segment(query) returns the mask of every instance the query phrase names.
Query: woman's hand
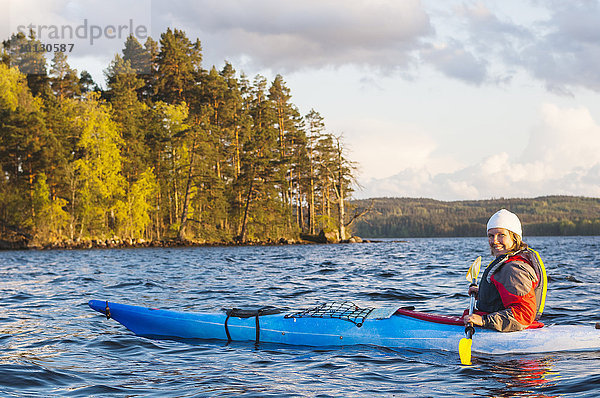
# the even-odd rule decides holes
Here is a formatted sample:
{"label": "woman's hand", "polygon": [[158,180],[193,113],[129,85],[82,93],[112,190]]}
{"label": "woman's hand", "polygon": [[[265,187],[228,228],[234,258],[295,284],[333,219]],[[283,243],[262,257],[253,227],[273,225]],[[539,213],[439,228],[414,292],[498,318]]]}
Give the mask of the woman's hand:
{"label": "woman's hand", "polygon": [[475,295],[473,296],[477,297],[479,288],[477,287],[479,286],[470,286],[468,290],[468,295],[470,296]]}
{"label": "woman's hand", "polygon": [[478,326],[483,326],[483,317],[477,314],[470,314],[472,315],[467,315],[463,318],[465,325],[471,323]]}

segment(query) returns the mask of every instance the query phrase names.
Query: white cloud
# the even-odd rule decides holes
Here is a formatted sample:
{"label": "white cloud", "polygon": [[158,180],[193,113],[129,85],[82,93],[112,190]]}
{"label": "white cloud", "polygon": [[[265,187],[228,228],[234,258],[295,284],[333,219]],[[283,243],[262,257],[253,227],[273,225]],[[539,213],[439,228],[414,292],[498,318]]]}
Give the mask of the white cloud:
{"label": "white cloud", "polygon": [[419,130],[418,126],[404,125],[386,122],[376,119],[358,119],[343,129],[352,150],[352,158],[361,165],[361,174],[363,178],[379,178],[391,176],[398,170],[409,168],[425,167],[432,153],[437,148],[434,140],[424,132]]}
{"label": "white cloud", "polygon": [[503,173],[509,165],[509,158],[507,152],[502,152],[491,157],[487,159],[484,159],[481,165],[480,170],[483,175],[495,175]]}
{"label": "white cloud", "polygon": [[[520,71],[525,71],[536,80],[543,82],[547,90],[560,95],[573,95],[575,89],[583,87],[598,92],[600,88],[600,77],[597,72],[597,66],[600,62],[600,30],[597,25],[600,18],[600,2],[586,0],[533,2],[509,1],[502,2],[478,1],[458,4],[453,8],[447,4],[441,9],[430,3],[426,8],[437,34],[434,38],[436,45],[422,54],[424,60],[432,64],[447,76],[476,84],[487,83],[494,84],[510,82],[511,78]],[[454,66],[462,63],[464,67],[462,71]]]}
{"label": "white cloud", "polygon": [[541,110],[541,120],[540,125],[533,129],[525,154],[534,161],[541,161],[546,165],[548,172],[558,176],[566,172],[564,164],[571,168],[582,168],[587,169],[600,162],[600,127],[592,117],[588,109],[582,107],[562,109],[552,104],[544,104]]}
{"label": "white cloud", "polygon": [[522,41],[518,44],[527,43],[519,47],[513,44],[516,56],[514,58],[506,57],[505,61],[508,66],[513,65],[525,68],[535,78],[543,81],[549,91],[563,95],[573,95],[574,88],[583,87],[596,91],[600,91],[600,77],[597,72],[597,66],[600,62],[600,30],[597,25],[600,18],[600,4],[596,1],[579,0],[566,2],[557,1],[544,3],[548,8],[549,16],[545,19],[540,19],[531,28],[531,35],[527,42]]}
{"label": "white cloud", "polygon": [[373,179],[364,184],[363,188],[355,191],[354,196],[356,198],[385,197],[432,197],[430,190],[432,186],[431,175],[426,169],[423,168],[419,169],[407,169],[391,177],[382,179]]}
{"label": "white cloud", "polygon": [[[126,23],[130,18],[147,27],[156,40],[168,26],[183,29],[191,39],[200,38],[203,43],[207,67],[220,64],[227,59],[252,71],[268,70],[285,73],[351,65],[366,67],[364,72],[392,72],[402,78],[410,77],[424,64],[432,66],[446,76],[476,85],[506,83],[519,71],[526,71],[555,93],[572,94],[575,87],[584,87],[600,92],[600,78],[596,70],[600,60],[600,31],[597,27],[600,16],[599,2],[585,0],[540,2],[447,1],[443,5],[429,0],[379,1],[347,0],[284,2],[276,0],[257,0],[250,3],[240,0],[217,1],[213,0],[162,2],[147,0],[68,1],[0,0],[9,6],[9,24],[12,31],[19,24],[66,24],[77,27],[86,19],[101,27]],[[75,56],[94,56],[108,62],[123,46],[124,38],[113,40],[103,38],[91,46],[78,40]]]}
{"label": "white cloud", "polygon": [[505,142],[499,137],[495,143],[500,149],[504,146],[522,146],[524,150],[516,156],[501,152],[480,160],[477,164],[463,168],[452,173],[427,174],[424,170],[407,169],[387,179],[373,180],[366,184],[363,192],[357,192],[356,197],[386,196],[433,197],[446,200],[479,199],[498,197],[532,197],[552,194],[600,196],[600,125],[593,119],[587,108],[561,108],[552,104],[545,104],[540,111],[539,124],[531,130],[528,142]]}
{"label": "white cloud", "polygon": [[418,46],[421,39],[433,32],[428,17],[419,0],[397,1],[356,1],[334,0],[326,2],[315,0],[292,2],[283,2],[276,0],[258,0],[250,3],[239,0],[218,1],[214,0],[192,2],[158,3],[153,12],[159,24],[167,25],[174,23],[182,27],[190,34],[198,35],[205,44],[206,50],[217,63],[224,59],[235,60],[245,55],[255,69],[271,69],[283,72],[330,66],[355,65],[367,66],[384,70],[393,70],[407,65],[412,59],[411,51]]}
{"label": "white cloud", "polygon": [[423,49],[421,53],[422,58],[433,65],[448,77],[455,78],[470,83],[480,84],[485,81],[487,72],[487,63],[484,59],[479,59],[471,52],[464,48],[460,42],[453,40],[441,45],[433,46],[427,49]]}

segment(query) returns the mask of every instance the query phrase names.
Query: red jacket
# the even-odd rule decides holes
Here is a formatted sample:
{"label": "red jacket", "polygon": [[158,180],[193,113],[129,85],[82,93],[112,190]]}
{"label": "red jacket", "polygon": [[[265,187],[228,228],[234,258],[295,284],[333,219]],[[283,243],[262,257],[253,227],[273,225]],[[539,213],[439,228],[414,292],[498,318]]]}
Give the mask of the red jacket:
{"label": "red jacket", "polygon": [[537,272],[529,253],[521,253],[507,257],[501,256],[488,265],[483,274],[478,293],[477,309],[485,313],[482,326],[504,332],[521,330],[533,326],[537,326],[536,317],[540,306],[538,302],[540,295],[537,288],[542,280],[540,272]]}

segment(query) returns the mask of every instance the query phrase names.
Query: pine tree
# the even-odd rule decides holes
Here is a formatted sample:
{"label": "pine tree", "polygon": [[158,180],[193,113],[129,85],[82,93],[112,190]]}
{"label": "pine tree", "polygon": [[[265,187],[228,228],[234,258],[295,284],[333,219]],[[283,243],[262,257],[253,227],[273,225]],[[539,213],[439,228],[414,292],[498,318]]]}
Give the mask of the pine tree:
{"label": "pine tree", "polygon": [[277,191],[281,192],[282,180],[277,177],[281,164],[278,141],[278,136],[272,104],[267,95],[266,88],[267,83],[265,77],[257,76],[254,81],[252,91],[253,95],[250,101],[250,108],[249,112],[252,118],[253,124],[247,140],[244,144],[242,160],[241,174],[238,182],[244,189],[243,201],[242,205],[243,211],[238,239],[242,242],[246,242],[249,234],[249,223],[251,219],[255,220],[254,228],[264,233],[268,228],[267,223],[276,221],[270,225],[271,229],[275,227],[275,223],[280,220],[283,212],[280,206],[274,203],[272,199],[278,196]]}
{"label": "pine tree", "polygon": [[243,133],[249,129],[250,118],[248,114],[248,109],[244,106],[243,95],[243,82],[236,78],[236,72],[231,64],[227,62],[219,74],[225,79],[227,86],[227,90],[225,94],[226,116],[224,123],[224,127],[230,131],[231,143],[230,153],[235,179],[239,175],[240,169],[240,158],[241,144],[244,140]]}
{"label": "pine tree", "polygon": [[335,201],[336,205],[336,219],[334,223],[341,239],[347,239],[346,226],[346,209],[345,204],[346,198],[352,193],[353,174],[356,168],[355,164],[348,159],[345,153],[342,140],[342,136],[335,136],[331,134],[327,134],[321,138],[317,147],[320,153],[321,176],[323,185],[322,190],[324,194],[323,201],[327,209],[327,219],[331,227],[331,203]]}
{"label": "pine tree", "polygon": [[35,38],[35,34],[31,31],[28,38],[22,33],[13,34],[9,40],[5,40],[3,43],[5,53],[4,57],[4,62],[11,66],[16,66],[26,77],[28,86],[34,96],[47,94],[49,89],[49,83],[47,74],[45,52],[40,41]]}
{"label": "pine tree", "polygon": [[54,55],[50,72],[50,84],[54,94],[60,102],[64,98],[71,98],[81,94],[81,90],[77,76],[77,71],[70,67],[67,61],[67,56],[62,52],[56,52]]}
{"label": "pine tree", "polygon": [[161,35],[160,46],[160,50],[157,61],[158,68],[156,74],[156,96],[158,100],[173,104],[184,102],[190,102],[190,92],[196,84],[198,75],[201,71],[202,53],[202,48],[199,40],[193,43],[188,39],[184,32],[177,29],[172,30],[169,28],[166,32]]}
{"label": "pine tree", "polygon": [[187,124],[189,109],[186,103],[175,105],[157,102],[153,110],[153,131],[148,137],[148,141],[152,149],[152,161],[154,165],[155,173],[160,182],[160,206],[163,211],[161,215],[172,230],[176,232],[180,231],[182,208],[182,200],[187,181],[185,170],[189,171],[191,163],[188,142],[181,139],[181,135],[191,127]]}
{"label": "pine tree", "polygon": [[274,108],[274,112],[276,116],[276,127],[278,131],[280,159],[282,167],[281,172],[286,176],[281,178],[286,180],[286,186],[282,187],[283,191],[282,193],[287,205],[292,209],[293,185],[294,176],[292,167],[289,164],[293,156],[294,140],[298,140],[297,131],[297,125],[299,117],[299,113],[296,108],[291,102],[291,94],[289,89],[285,84],[281,75],[277,75],[269,89],[269,98]]}
{"label": "pine tree", "polygon": [[79,84],[79,90],[82,95],[84,95],[90,92],[99,92],[101,91],[98,85],[94,82],[93,78],[90,73],[84,70],[80,73]]}
{"label": "pine tree", "polygon": [[123,155],[123,172],[129,185],[138,178],[139,174],[145,171],[147,167],[145,141],[145,134],[147,123],[148,107],[143,103],[139,101],[137,91],[145,84],[137,75],[136,71],[130,66],[130,62],[117,55],[105,73],[107,77],[108,89],[105,96],[110,98],[112,119],[117,123],[125,144]]}
{"label": "pine tree", "polygon": [[309,234],[315,234],[316,218],[316,203],[315,199],[316,191],[315,192],[317,160],[316,144],[324,133],[325,126],[323,117],[313,109],[305,116],[307,138],[306,149],[308,161],[307,174],[306,178],[308,182],[308,196],[309,218]]}
{"label": "pine tree", "polygon": [[[198,209],[197,213],[201,220],[196,219],[201,227],[204,237],[216,233],[215,228],[224,230],[228,220],[228,207],[225,190],[226,181],[231,180],[233,172],[230,154],[231,131],[228,126],[231,115],[227,101],[228,89],[227,82],[214,67],[207,73],[200,76],[200,84],[194,92],[191,117],[194,128],[188,132],[187,138],[192,144],[195,173],[190,172],[188,192],[196,188],[195,202],[192,206]],[[210,213],[203,214],[201,209],[211,209]]]}
{"label": "pine tree", "polygon": [[141,75],[141,77],[144,81],[144,87],[140,91],[141,99],[149,101],[156,95],[157,91],[158,67],[159,44],[150,37],[149,36],[144,44],[144,48],[149,58],[149,68],[148,72]]}
{"label": "pine tree", "polygon": [[152,97],[155,74],[157,70],[158,44],[149,37],[143,47],[134,36],[130,35],[127,39],[123,51],[123,61],[128,62],[140,81],[144,82],[137,90],[138,96],[140,100],[148,100]]}
{"label": "pine tree", "polygon": [[143,47],[132,33],[127,38],[122,52],[124,61],[128,62],[137,75],[149,75],[152,71],[152,57],[148,49]]}
{"label": "pine tree", "polygon": [[38,97],[34,98],[26,82],[25,76],[15,68],[9,68],[4,64],[0,64],[0,163],[4,176],[2,180],[23,195],[19,204],[20,208],[12,217],[16,222],[25,224],[28,228],[32,227],[35,210],[32,204],[35,178],[38,173],[44,171],[49,165],[50,158],[47,154],[53,138],[48,132],[44,124],[44,116],[41,106],[43,101]]}
{"label": "pine tree", "polygon": [[319,196],[318,199],[320,210],[320,226],[323,231],[329,232],[337,229],[333,220],[332,213],[332,193],[334,181],[334,173],[336,161],[334,140],[332,134],[324,134],[317,140],[315,149],[316,155],[316,173],[318,181],[316,189]]}

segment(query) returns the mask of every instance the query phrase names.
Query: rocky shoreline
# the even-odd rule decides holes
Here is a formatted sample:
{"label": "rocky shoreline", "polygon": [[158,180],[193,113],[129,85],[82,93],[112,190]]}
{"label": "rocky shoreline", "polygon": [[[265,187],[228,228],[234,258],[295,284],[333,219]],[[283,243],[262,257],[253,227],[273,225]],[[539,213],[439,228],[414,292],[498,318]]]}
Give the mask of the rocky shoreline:
{"label": "rocky shoreline", "polygon": [[369,243],[372,241],[355,236],[345,240],[335,240],[329,239],[322,234],[317,235],[302,235],[297,239],[290,239],[282,238],[275,240],[238,242],[236,241],[217,241],[213,242],[170,239],[147,241],[143,239],[139,239],[135,240],[129,239],[122,240],[117,238],[107,239],[68,240],[43,243],[35,242],[24,237],[14,240],[4,240],[0,239],[0,250],[62,250],[128,248],[146,248],[155,247],[162,248],[185,247],[220,246],[265,246],[304,244],[353,243]]}

